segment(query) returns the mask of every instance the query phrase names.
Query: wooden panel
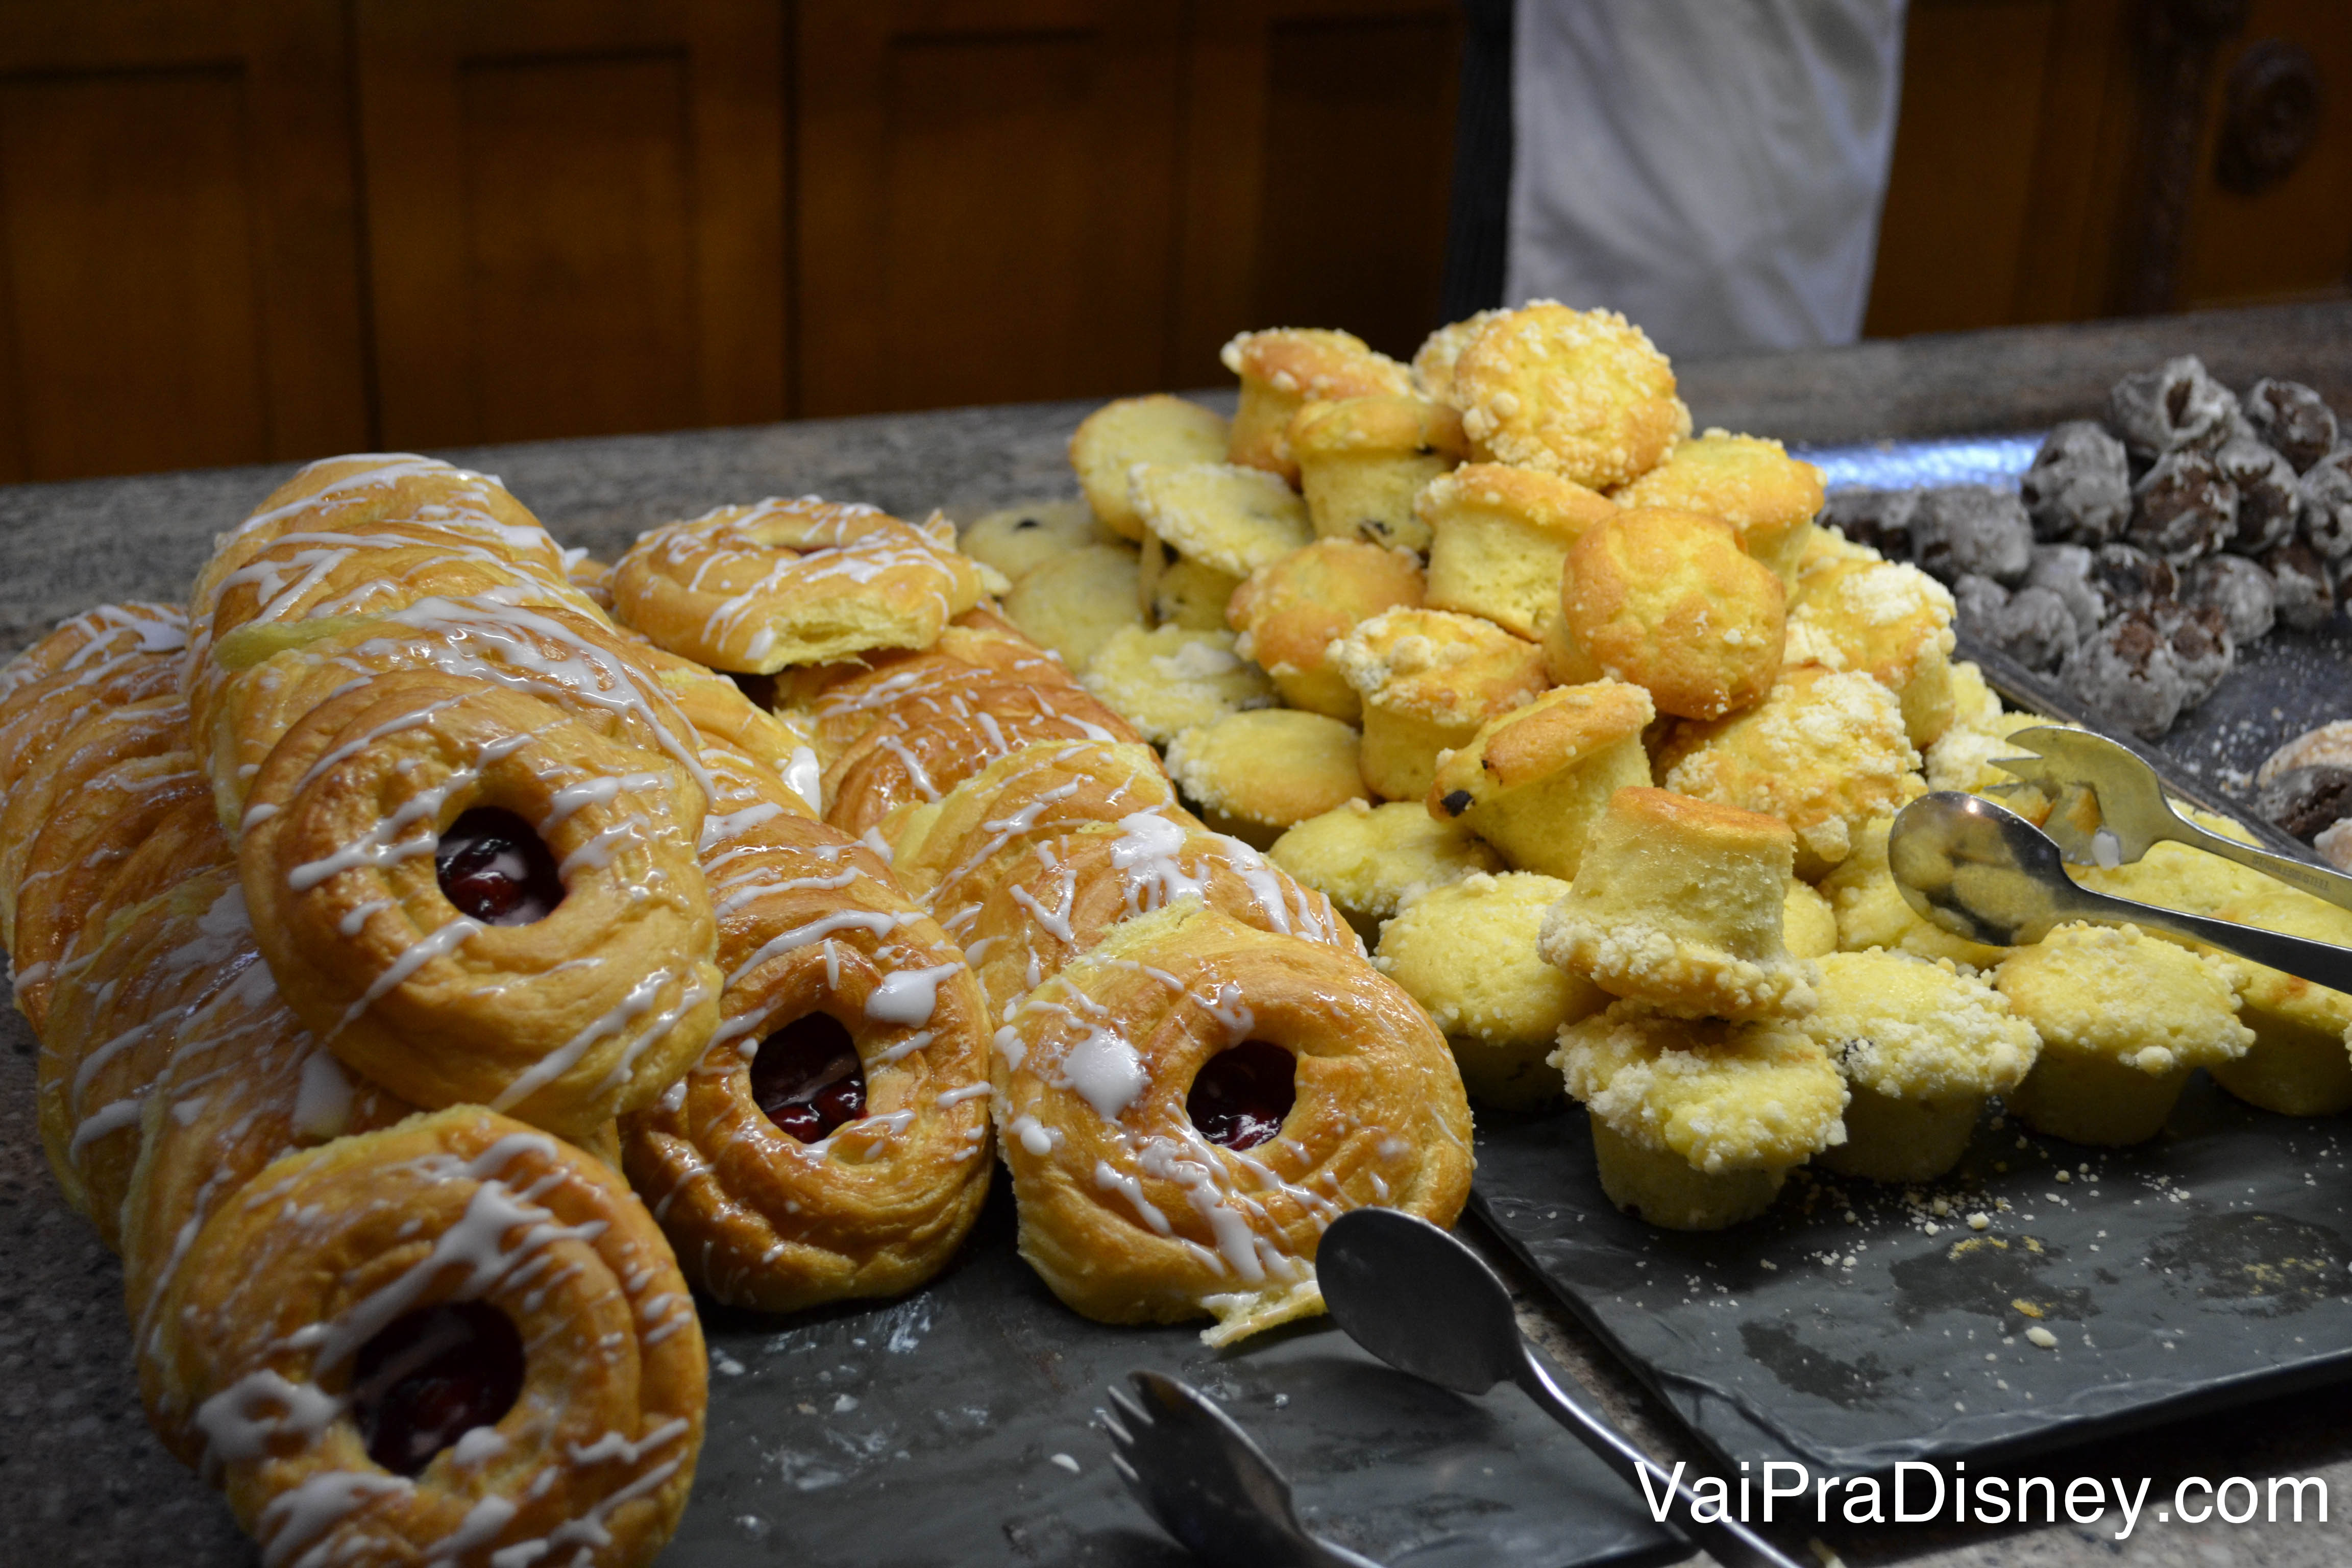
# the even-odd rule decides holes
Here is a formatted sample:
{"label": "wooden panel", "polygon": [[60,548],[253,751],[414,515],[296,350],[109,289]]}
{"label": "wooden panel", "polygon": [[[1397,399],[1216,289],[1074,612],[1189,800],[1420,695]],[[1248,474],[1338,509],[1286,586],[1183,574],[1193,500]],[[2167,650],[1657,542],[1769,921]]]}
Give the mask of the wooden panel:
{"label": "wooden panel", "polygon": [[[1270,325],[1334,325],[1372,334],[1383,347],[1411,349],[1434,322],[1450,178],[1460,32],[1456,7],[1426,0],[1231,0],[1198,10],[1191,49],[1171,384],[1199,385],[1227,380],[1215,353],[1234,332]],[[1384,280],[1359,268],[1350,248],[1370,244],[1402,271]],[[1319,47],[1375,75],[1388,94],[1347,80],[1344,68],[1314,56]]]}
{"label": "wooden panel", "polygon": [[387,444],[429,446],[761,421],[784,414],[782,58],[780,12],[759,0],[704,0],[657,8],[613,0],[531,0],[488,8],[453,0],[361,0],[360,79],[383,437]]}
{"label": "wooden panel", "polygon": [[1276,23],[1268,40],[1268,105],[1258,270],[1251,324],[1341,325],[1389,353],[1408,357],[1437,321],[1450,192],[1458,42],[1451,13],[1356,18],[1300,18]]}
{"label": "wooden panel", "polygon": [[1042,0],[858,5],[821,0],[802,8],[800,43],[799,411],[813,415],[1131,392],[1165,384],[1177,123],[1176,5]]}
{"label": "wooden panel", "polygon": [[[2222,55],[2209,95],[2207,122],[2180,273],[2180,304],[2185,308],[2344,297],[2352,276],[2352,8],[2339,0],[2253,0],[2247,26]],[[2322,103],[2316,140],[2300,164],[2273,187],[2247,195],[2223,189],[2215,174],[2228,70],[2245,47],[2268,39],[2286,39],[2308,50],[2320,72]]]}
{"label": "wooden panel", "polygon": [[0,479],[48,479],[303,456],[367,442],[361,299],[340,17],[331,5],[296,0],[176,5],[96,0],[71,6],[14,6],[0,32]]}
{"label": "wooden panel", "polygon": [[1871,337],[1964,328],[2011,321],[2021,278],[2057,0],[2001,0],[1998,3],[1930,4],[1923,0],[1910,9],[1905,43],[1903,94],[1864,332]]}

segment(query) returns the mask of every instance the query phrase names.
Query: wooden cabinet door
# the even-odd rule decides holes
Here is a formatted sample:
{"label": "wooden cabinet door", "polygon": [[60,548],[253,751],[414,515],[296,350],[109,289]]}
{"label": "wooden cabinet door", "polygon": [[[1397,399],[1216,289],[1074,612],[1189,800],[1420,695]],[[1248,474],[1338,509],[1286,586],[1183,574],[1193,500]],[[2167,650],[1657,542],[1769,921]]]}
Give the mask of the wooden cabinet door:
{"label": "wooden cabinet door", "polygon": [[364,444],[368,428],[344,21],[334,0],[78,0],[72,5],[12,4],[0,12],[0,480],[41,479],[306,456]]}
{"label": "wooden cabinet door", "polygon": [[783,14],[775,0],[680,0],[658,6],[628,0],[357,0],[360,103],[381,437],[387,446],[435,446],[757,422],[785,414]]}
{"label": "wooden cabinet door", "polygon": [[1183,6],[1170,0],[809,0],[800,7],[797,65],[799,412],[810,416],[1119,393],[1164,384],[1170,342]]}

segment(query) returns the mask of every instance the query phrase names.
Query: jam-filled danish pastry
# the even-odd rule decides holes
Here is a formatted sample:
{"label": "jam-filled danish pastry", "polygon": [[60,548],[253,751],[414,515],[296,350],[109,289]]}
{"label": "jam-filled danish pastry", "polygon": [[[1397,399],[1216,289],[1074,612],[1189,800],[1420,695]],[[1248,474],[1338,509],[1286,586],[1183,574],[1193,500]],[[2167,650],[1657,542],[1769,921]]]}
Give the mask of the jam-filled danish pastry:
{"label": "jam-filled danish pastry", "polygon": [[266,1168],[208,1219],[180,1265],[150,1335],[159,1376],[185,1405],[201,1459],[270,1563],[642,1564],[667,1537],[684,1503],[702,1435],[706,1352],[689,1294],[653,1220],[615,1173],[554,1137],[478,1107],[457,1107],[292,1154]]}
{"label": "jam-filled danish pastry", "polygon": [[608,583],[618,617],[662,647],[721,670],[766,675],[791,666],[836,660],[872,648],[920,647],[935,640],[950,619],[972,608],[983,594],[1004,592],[1010,585],[994,570],[955,552],[953,526],[938,515],[916,526],[864,505],[831,503],[811,497],[726,507],[649,531],[616,563]]}
{"label": "jam-filled danish pastry", "polygon": [[1405,993],[1343,950],[1256,930],[1190,900],[1118,925],[1095,948],[1013,1005],[996,1038],[992,1078],[1000,1142],[1019,1200],[1021,1251],[1065,1303],[1099,1321],[1166,1322],[1213,1315],[1203,1339],[1219,1345],[1322,1309],[1312,1262],[1322,1229],[1341,1212],[1362,1205],[1393,1206],[1450,1226],[1466,1199],[1472,1166],[1470,1118],[1458,1074],[1444,1039]]}
{"label": "jam-filled danish pastry", "polygon": [[943,1267],[976,1217],[989,1182],[986,1046],[992,1022],[979,987],[955,945],[896,887],[877,856],[840,831],[782,808],[759,816],[755,798],[778,785],[713,758],[714,775],[741,783],[745,796],[722,792],[715,818],[731,830],[707,837],[704,863],[719,918],[719,959],[726,973],[719,1026],[696,1067],[654,1106],[625,1121],[624,1166],[655,1211],[695,1282],[721,1302],[785,1311],[839,1298],[894,1295],[920,1284]]}
{"label": "jam-filled danish pastry", "polygon": [[695,855],[702,797],[657,755],[615,743],[551,705],[486,684],[420,670],[370,679],[311,710],[285,735],[253,781],[237,853],[256,934],[290,1007],[347,1064],[419,1104],[481,1103],[575,1137],[650,1100],[677,1078],[710,1036],[719,990],[709,906]]}

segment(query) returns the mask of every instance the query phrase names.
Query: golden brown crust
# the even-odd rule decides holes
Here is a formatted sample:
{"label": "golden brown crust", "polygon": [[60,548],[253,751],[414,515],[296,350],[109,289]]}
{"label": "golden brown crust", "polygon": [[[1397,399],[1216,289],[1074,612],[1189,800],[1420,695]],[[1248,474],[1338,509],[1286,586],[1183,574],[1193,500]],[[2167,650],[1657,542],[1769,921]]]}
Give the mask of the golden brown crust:
{"label": "golden brown crust", "polygon": [[865,506],[772,498],[754,505],[721,507],[698,518],[665,525],[644,535],[615,566],[611,587],[620,618],[661,646],[719,669],[757,673],[837,659],[868,648],[928,646],[954,616],[971,608],[983,595],[1009,589],[1000,574],[955,552],[952,527],[938,516],[914,526]]}
{"label": "golden brown crust", "polygon": [[[161,1359],[181,1390],[238,1521],[271,1551],[425,1562],[461,1541],[482,1552],[543,1545],[587,1564],[647,1562],[677,1524],[701,1442],[706,1356],[690,1295],[650,1216],[614,1172],[551,1137],[475,1107],[461,1107],[289,1156],[271,1165],[207,1223],[158,1321]],[[347,1399],[358,1351],[399,1315],[459,1300],[479,1301],[511,1321],[527,1355],[520,1395],[484,1438],[439,1452],[413,1481],[392,1476],[373,1463]]]}
{"label": "golden brown crust", "polygon": [[1454,400],[1454,371],[1462,352],[1493,321],[1509,313],[1502,310],[1487,309],[1433,331],[1417,350],[1411,363],[1412,376],[1418,390],[1426,397],[1458,407]]}
{"label": "golden brown crust", "polygon": [[[992,1072],[1000,1137],[1021,1209],[1021,1251],[1066,1304],[1101,1321],[1153,1323],[1216,1316],[1215,1344],[1321,1310],[1312,1266],[1318,1238],[1336,1211],[1379,1203],[1450,1226],[1468,1194],[1470,1118],[1452,1056],[1423,1014],[1402,991],[1334,948],[1253,930],[1214,910],[1186,905],[1131,921],[1015,1007],[999,1035]],[[1185,1104],[1194,1076],[1219,1052],[1255,1038],[1294,1057],[1297,1100],[1274,1139],[1244,1152],[1212,1142],[1193,1124]]]}
{"label": "golden brown crust", "polygon": [[1512,868],[1564,879],[1575,877],[1594,824],[1618,791],[1650,784],[1648,759],[1641,740],[1655,711],[1642,689],[1611,680],[1557,689],[1491,721],[1440,762],[1424,799],[1432,816],[1462,823],[1495,847]]}
{"label": "golden brown crust", "polygon": [[1423,592],[1423,572],[1410,552],[1352,540],[1325,539],[1255,571],[1234,593],[1227,605],[1228,621],[1240,637],[1235,650],[1265,668],[1288,705],[1351,721],[1360,712],[1360,699],[1328,658],[1328,647],[1369,617],[1392,608],[1420,606]]}
{"label": "golden brown crust", "polygon": [[1615,311],[1575,311],[1551,300],[1538,300],[1487,323],[1460,353],[1454,368],[1453,399],[1462,409],[1474,448],[1483,458],[1541,469],[1602,490],[1623,483],[1653,468],[1689,429],[1689,415],[1677,397],[1672,369],[1642,331]]}
{"label": "golden brown crust", "polygon": [[937,694],[915,693],[892,705],[879,722],[836,755],[822,777],[826,820],[855,837],[878,826],[892,811],[911,801],[934,801],[995,759],[1032,742],[1062,740],[1137,742],[1137,732],[1115,713],[1076,688],[1000,681],[961,687]]}
{"label": "golden brown crust", "polygon": [[[721,920],[717,958],[726,975],[719,1026],[695,1068],[658,1102],[624,1120],[624,1163],[697,1284],[721,1302],[769,1311],[794,1310],[828,1300],[901,1294],[943,1268],[979,1212],[989,1173],[986,1058],[990,1011],[957,947],[895,884],[874,852],[825,824],[780,815],[748,826],[705,848],[705,864]],[[752,1069],[763,1039],[818,1013],[840,1025],[861,1060],[864,1112],[813,1142],[786,1132],[760,1106]]]}
{"label": "golden brown crust", "polygon": [[1287,426],[1304,403],[1376,395],[1402,395],[1411,390],[1405,368],[1377,353],[1352,334],[1331,330],[1283,328],[1240,333],[1221,350],[1221,362],[1242,380],[1241,400],[1230,432],[1229,462],[1275,472],[1291,485],[1298,482],[1298,466],[1287,445]]}
{"label": "golden brown crust", "polygon": [[1361,622],[1326,655],[1369,706],[1442,723],[1474,726],[1534,698],[1545,686],[1539,648],[1490,623],[1474,616],[1432,609],[1397,608]]}
{"label": "golden brown crust", "polygon": [[1698,437],[1678,442],[1662,464],[1612,494],[1622,506],[1673,508],[1720,518],[1731,526],[1743,548],[1792,583],[1798,560],[1809,542],[1811,519],[1821,510],[1824,495],[1822,472],[1812,465],[1788,457],[1780,441],[1731,434],[1713,427]]}
{"label": "golden brown crust", "polygon": [[[579,1135],[653,1099],[698,1054],[716,1021],[719,974],[711,963],[712,920],[695,859],[702,792],[651,754],[616,744],[522,695],[424,671],[382,676],[318,707],[289,730],[255,778],[237,856],[256,932],[292,1009],[356,1069],[420,1105],[480,1102]],[[561,869],[565,894],[552,912],[529,925],[484,925],[453,908],[436,882],[434,858],[413,849],[426,827],[437,835],[475,805],[508,808],[536,826]]]}
{"label": "golden brown crust", "polygon": [[1415,500],[1416,514],[1431,531],[1428,602],[1431,606],[1478,615],[1525,638],[1538,638],[1546,623],[1558,615],[1562,570],[1569,552],[1579,539],[1615,513],[1614,503],[1575,481],[1528,468],[1476,462],[1432,481]]}
{"label": "golden brown crust", "polygon": [[[0,798],[12,794],[56,744],[85,721],[103,710],[178,692],[187,644],[187,621],[177,606],[135,602],[101,605],[68,620],[0,668]],[[0,883],[0,899],[13,904],[14,887]]]}
{"label": "golden brown crust", "polygon": [[1782,584],[1772,572],[1740,549],[1727,523],[1692,512],[1644,508],[1621,512],[1588,531],[1568,552],[1559,594],[1565,656],[1553,673],[1588,679],[1605,675],[1648,689],[1661,712],[1706,721],[1752,705],[1769,690],[1780,667],[1785,620]]}
{"label": "golden brown crust", "polygon": [[1294,417],[1286,436],[1290,449],[1303,466],[1325,458],[1410,456],[1444,458],[1457,463],[1468,457],[1468,442],[1457,410],[1412,394],[1379,394],[1307,403]]}

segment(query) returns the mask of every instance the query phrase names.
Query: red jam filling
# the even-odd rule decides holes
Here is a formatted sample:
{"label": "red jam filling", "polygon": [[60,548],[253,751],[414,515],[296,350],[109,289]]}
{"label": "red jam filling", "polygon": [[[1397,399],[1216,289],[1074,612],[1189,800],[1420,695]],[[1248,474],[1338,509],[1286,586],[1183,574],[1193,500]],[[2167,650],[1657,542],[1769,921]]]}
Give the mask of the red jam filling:
{"label": "red jam filling", "polygon": [[546,917],[562,900],[565,893],[551,853],[523,817],[499,807],[478,807],[466,811],[441,836],[435,855],[436,877],[445,897],[464,914],[488,924],[506,926],[528,924]]}
{"label": "red jam filling", "polygon": [[421,1473],[436,1455],[455,1445],[468,1430],[495,1424],[513,1405],[522,1387],[525,1360],[521,1338],[511,1321],[499,1309],[482,1301],[441,1304],[402,1315],[367,1342],[355,1355],[352,1411],[370,1458],[383,1468],[412,1479]]}
{"label": "red jam filling", "polygon": [[1199,1131],[1214,1143],[1244,1151],[1276,1136],[1296,1101],[1295,1058],[1291,1051],[1268,1042],[1252,1039],[1224,1050],[1210,1059],[1196,1075],[1186,1102],[1187,1112]]}
{"label": "red jam filling", "polygon": [[778,1128],[803,1142],[814,1142],[865,1114],[866,1085],[861,1064],[849,1032],[835,1019],[820,1013],[807,1016],[768,1036],[761,1043],[750,1069],[754,1101]]}

